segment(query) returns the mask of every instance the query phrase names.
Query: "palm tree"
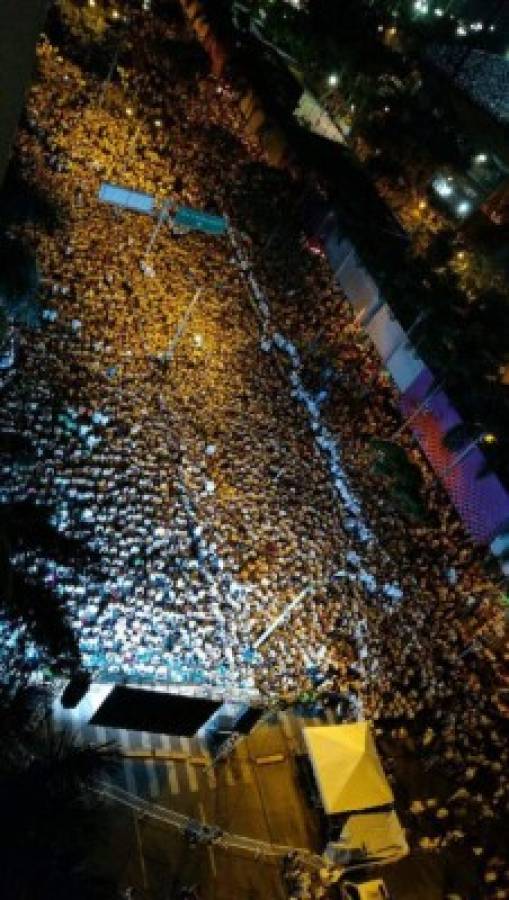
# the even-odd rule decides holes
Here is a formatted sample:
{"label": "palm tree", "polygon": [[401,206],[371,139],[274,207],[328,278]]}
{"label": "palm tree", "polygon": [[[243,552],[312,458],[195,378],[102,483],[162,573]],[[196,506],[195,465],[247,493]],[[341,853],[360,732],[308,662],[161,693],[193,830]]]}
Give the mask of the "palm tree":
{"label": "palm tree", "polygon": [[[6,827],[0,847],[0,865],[2,873],[2,897],[8,900],[63,900],[71,897],[77,900],[102,900],[114,896],[114,886],[90,874],[89,856],[97,842],[103,817],[96,795],[90,789],[97,778],[116,764],[117,752],[111,745],[78,746],[71,733],[55,731],[50,714],[50,690],[33,684],[33,668],[45,665],[53,671],[76,672],[79,668],[79,649],[61,600],[48,587],[42,587],[10,563],[13,553],[23,549],[37,549],[57,560],[84,564],[90,557],[80,543],[58,534],[49,522],[50,510],[23,502],[0,508],[0,615],[7,638],[0,647],[0,732],[2,736],[2,752],[0,762],[0,800]],[[27,660],[27,650],[35,648],[37,661]]]}
{"label": "palm tree", "polygon": [[90,790],[96,778],[111,769],[116,764],[117,754],[112,746],[78,746],[70,733],[54,731],[48,711],[49,696],[44,689],[30,687],[25,676],[19,673],[8,680],[0,681],[0,728],[2,735],[2,754],[0,762],[0,799],[5,827],[0,849],[0,865],[2,873],[2,897],[6,900],[81,900],[114,896],[113,886],[90,873],[89,856],[100,833],[102,811],[96,797]]}
{"label": "palm tree", "polygon": [[22,643],[26,645],[30,642],[36,646],[39,664],[43,663],[55,672],[75,672],[79,667],[79,651],[76,637],[68,621],[63,601],[49,588],[41,584],[21,569],[12,565],[12,557],[18,553],[39,553],[46,558],[75,567],[81,568],[91,564],[95,557],[81,542],[62,535],[50,523],[52,509],[25,502],[0,506],[0,613],[12,623],[20,623],[23,633]]}

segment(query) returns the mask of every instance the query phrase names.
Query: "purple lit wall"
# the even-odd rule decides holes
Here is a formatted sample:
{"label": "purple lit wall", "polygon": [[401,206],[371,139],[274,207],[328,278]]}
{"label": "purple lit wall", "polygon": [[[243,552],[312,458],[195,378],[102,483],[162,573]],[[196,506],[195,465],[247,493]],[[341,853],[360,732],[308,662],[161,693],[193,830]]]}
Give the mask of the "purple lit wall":
{"label": "purple lit wall", "polygon": [[[509,495],[497,477],[492,473],[479,477],[485,469],[486,458],[478,447],[474,446],[462,460],[455,464],[462,451],[450,451],[443,446],[443,439],[447,432],[462,420],[444,392],[440,390],[435,394],[431,394],[429,402],[413,421],[411,427],[430,463],[447,490],[468,532],[476,543],[489,543],[497,533],[509,520]],[[426,366],[402,396],[400,404],[403,415],[408,418],[422,404],[434,381],[432,372]]]}

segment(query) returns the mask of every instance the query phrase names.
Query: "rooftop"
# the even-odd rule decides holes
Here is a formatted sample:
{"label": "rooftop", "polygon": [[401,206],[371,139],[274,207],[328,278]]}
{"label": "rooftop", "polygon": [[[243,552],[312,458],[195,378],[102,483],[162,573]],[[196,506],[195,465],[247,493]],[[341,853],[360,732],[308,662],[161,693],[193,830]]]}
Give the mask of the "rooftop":
{"label": "rooftop", "polygon": [[466,56],[464,48],[450,45],[432,45],[427,52],[428,60],[446,75],[474,101],[502,124],[509,124],[509,58],[473,48]]}

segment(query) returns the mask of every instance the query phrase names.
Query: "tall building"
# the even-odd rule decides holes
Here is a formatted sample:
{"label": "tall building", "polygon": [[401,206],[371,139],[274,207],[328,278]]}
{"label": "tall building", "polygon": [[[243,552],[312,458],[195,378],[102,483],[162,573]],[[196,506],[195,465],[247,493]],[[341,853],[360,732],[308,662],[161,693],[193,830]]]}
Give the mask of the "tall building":
{"label": "tall building", "polygon": [[22,111],[25,97],[33,74],[36,43],[44,21],[48,0],[3,0],[0,4],[0,183],[3,181],[19,119]]}

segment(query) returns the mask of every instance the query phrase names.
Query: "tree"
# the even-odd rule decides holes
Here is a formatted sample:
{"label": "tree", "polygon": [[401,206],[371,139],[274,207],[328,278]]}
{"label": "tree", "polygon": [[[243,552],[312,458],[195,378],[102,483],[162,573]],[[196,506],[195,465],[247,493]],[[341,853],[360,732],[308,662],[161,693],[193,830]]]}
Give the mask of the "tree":
{"label": "tree", "polygon": [[375,439],[370,442],[374,458],[372,469],[374,473],[384,478],[387,482],[391,496],[402,513],[412,520],[421,521],[428,517],[422,497],[423,479],[418,466],[409,459],[404,449],[399,445],[389,441]]}
{"label": "tree", "polygon": [[0,761],[0,800],[5,827],[0,847],[0,865],[2,873],[2,897],[6,900],[65,900],[100,900],[113,897],[113,886],[91,873],[89,861],[90,854],[101,828],[101,808],[90,788],[96,779],[116,766],[117,754],[111,745],[78,747],[71,734],[54,731],[48,711],[49,697],[46,691],[31,687],[23,675],[18,672],[13,678],[0,680],[0,728],[2,735],[2,755]]}
{"label": "tree", "polygon": [[0,302],[6,318],[28,326],[37,326],[40,322],[40,310],[37,298],[38,283],[39,279],[35,257],[24,243],[4,235],[0,240]]}
{"label": "tree", "polygon": [[[71,734],[55,731],[50,715],[50,692],[45,688],[33,684],[34,669],[69,673],[77,670],[80,662],[79,649],[62,601],[51,589],[41,586],[12,564],[13,555],[21,551],[37,550],[67,564],[84,564],[90,556],[85,548],[55,531],[50,522],[51,511],[25,502],[0,508],[0,733],[2,737],[2,752],[0,760],[0,802],[6,827],[0,845],[0,866],[2,873],[2,897],[8,900],[108,900],[115,894],[112,885],[91,874],[89,858],[101,828],[102,810],[90,788],[98,777],[116,764],[117,754],[113,746],[78,746]],[[4,448],[11,453],[15,448],[11,439]]]}
{"label": "tree", "polygon": [[9,621],[21,624],[23,631],[23,642],[27,647],[31,642],[37,649],[38,662],[34,660],[34,667],[43,662],[48,668],[57,672],[72,672],[79,668],[79,651],[76,637],[68,621],[63,600],[51,589],[44,586],[10,563],[15,554],[36,552],[59,563],[80,568],[93,563],[97,557],[79,541],[67,537],[58,532],[51,523],[52,509],[25,502],[0,505],[0,610]]}

